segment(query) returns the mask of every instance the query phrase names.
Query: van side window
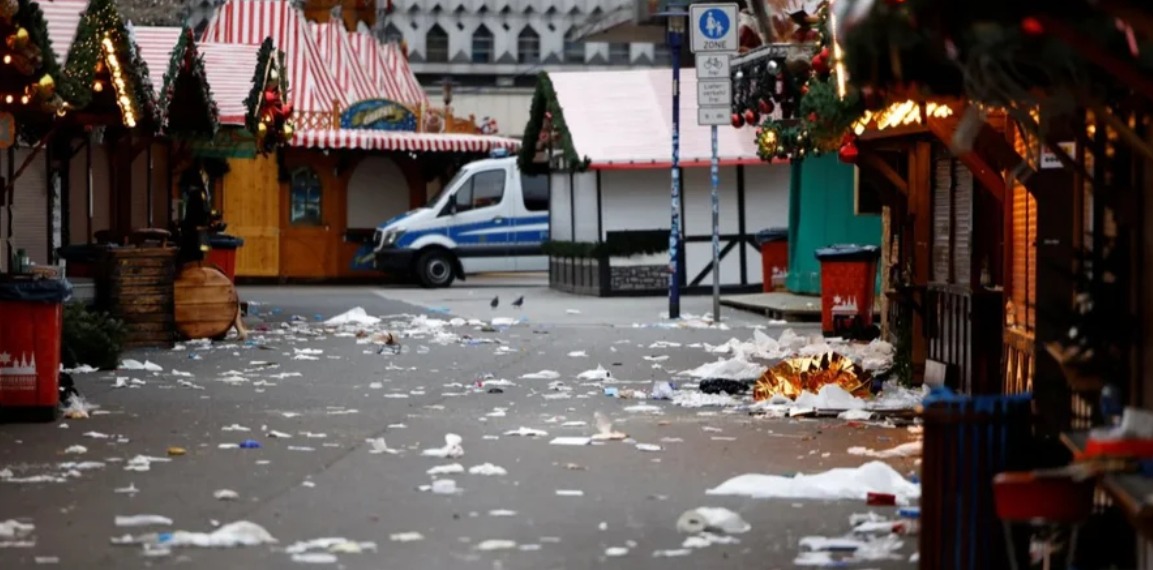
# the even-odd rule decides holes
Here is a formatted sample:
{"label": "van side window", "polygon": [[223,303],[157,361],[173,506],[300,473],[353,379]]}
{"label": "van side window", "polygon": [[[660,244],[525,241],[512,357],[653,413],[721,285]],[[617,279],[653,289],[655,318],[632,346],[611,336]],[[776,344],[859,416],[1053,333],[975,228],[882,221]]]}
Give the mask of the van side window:
{"label": "van side window", "polygon": [[493,170],[478,173],[472,177],[472,192],[471,209],[479,209],[499,205],[503,199],[506,175],[504,170]]}
{"label": "van side window", "polygon": [[549,183],[547,176],[543,175],[530,176],[521,174],[521,183],[524,205],[527,211],[548,211],[550,202]]}

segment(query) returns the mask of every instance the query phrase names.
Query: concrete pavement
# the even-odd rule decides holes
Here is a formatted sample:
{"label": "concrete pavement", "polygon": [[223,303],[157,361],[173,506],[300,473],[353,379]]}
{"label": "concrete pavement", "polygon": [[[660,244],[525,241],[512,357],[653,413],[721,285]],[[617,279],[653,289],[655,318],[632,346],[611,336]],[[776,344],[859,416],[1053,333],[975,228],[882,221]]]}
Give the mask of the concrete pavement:
{"label": "concrete pavement", "polygon": [[[38,567],[36,557],[57,557],[59,564],[88,569],[161,567],[206,568],[289,568],[298,565],[284,549],[293,543],[327,536],[377,542],[377,551],[336,555],[337,567],[355,569],[792,568],[800,536],[847,534],[849,514],[871,510],[890,515],[892,508],[870,508],[859,502],[764,500],[706,496],[704,491],[742,473],[788,474],[863,464],[863,459],[844,453],[849,446],[888,448],[910,438],[904,430],[851,426],[839,421],[764,419],[712,409],[681,409],[664,403],[605,398],[599,386],[576,380],[576,374],[602,364],[621,386],[640,388],[715,358],[689,344],[749,336],[751,331],[631,326],[660,323],[661,300],[572,298],[515,280],[436,291],[362,287],[242,288],[242,298],[259,302],[268,322],[247,344],[225,343],[205,351],[140,351],[125,356],[158,364],[164,372],[127,371],[78,375],[77,386],[106,414],[49,425],[0,425],[0,466],[20,476],[61,472],[61,461],[103,462],[64,483],[0,483],[0,522],[16,518],[36,525],[34,548],[0,548],[0,569]],[[328,318],[356,305],[377,316],[425,312],[429,306],[465,317],[522,316],[527,322],[498,332],[454,331],[504,345],[405,341],[403,352],[393,357],[350,337],[327,334],[274,334],[289,315]],[[110,537],[160,530],[207,531],[238,519],[259,523],[280,541],[277,545],[225,550],[178,549],[163,557],[145,557],[139,547],[109,545]],[[686,508],[720,505],[738,511],[753,527],[734,544],[715,545],[669,559],[653,553],[682,549],[675,522]],[[591,446],[550,446],[553,436],[591,436],[597,411],[638,442],[661,445],[661,452],[643,452],[621,441]],[[505,468],[507,476],[447,475],[461,487],[459,494],[439,495],[417,489],[432,482],[427,469],[458,462],[467,467],[490,463]],[[457,459],[422,458],[420,450],[442,446],[446,432],[462,435],[464,456]],[[174,520],[170,527],[116,528],[114,516],[158,514]],[[163,457],[172,445],[189,452],[142,472],[125,470],[126,460],[139,455]],[[860,568],[906,568],[917,538],[909,537],[897,560],[867,563]],[[512,382],[497,393],[466,388],[487,375]],[[558,390],[553,381],[519,378],[542,369],[556,370],[570,391]],[[488,309],[493,294],[508,301],[524,293],[525,309]],[[381,437],[399,454],[372,454],[367,440]],[[503,435],[522,426],[549,432],[545,439]],[[512,541],[511,550],[484,551],[479,546],[490,540]],[[750,327],[764,320],[734,313],[731,326]],[[221,488],[237,491],[239,501],[218,501],[212,495]],[[260,449],[221,449],[246,439],[260,441]],[[416,532],[424,538],[410,543],[391,540],[393,534]],[[625,410],[643,402],[655,404],[660,413]],[[113,388],[118,377],[141,381],[139,387]],[[911,459],[890,461],[902,473],[915,469]],[[687,348],[651,349],[656,341],[681,343]],[[658,369],[643,356],[668,355]],[[86,454],[63,453],[75,444],[88,448]],[[131,485],[140,490],[133,495],[113,492]],[[558,491],[581,491],[583,496],[558,496]],[[684,312],[699,308],[689,299]]]}

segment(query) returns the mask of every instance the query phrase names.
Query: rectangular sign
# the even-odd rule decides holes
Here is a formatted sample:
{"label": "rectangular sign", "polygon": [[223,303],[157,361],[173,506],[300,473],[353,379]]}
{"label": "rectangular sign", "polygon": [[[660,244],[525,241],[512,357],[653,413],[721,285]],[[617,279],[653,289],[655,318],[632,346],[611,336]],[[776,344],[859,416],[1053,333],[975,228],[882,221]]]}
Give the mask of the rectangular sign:
{"label": "rectangular sign", "polygon": [[708,3],[706,4],[694,4],[690,6],[690,15],[688,24],[690,29],[690,46],[693,53],[737,52],[739,47],[738,42],[738,30],[739,24],[737,3]]}
{"label": "rectangular sign", "polygon": [[[1040,169],[1059,169],[1064,167],[1056,153],[1044,145],[1041,150],[1040,161]],[[1059,142],[1058,147],[1071,157],[1075,159],[1076,149],[1076,142]]]}
{"label": "rectangular sign", "polygon": [[698,82],[697,87],[698,107],[722,107],[728,110],[732,104],[732,83],[727,79],[723,80],[707,80]]}
{"label": "rectangular sign", "polygon": [[696,56],[696,75],[698,80],[719,79],[730,80],[731,67],[730,62],[732,56],[728,53],[708,53]]}
{"label": "rectangular sign", "polygon": [[731,117],[730,108],[726,107],[703,107],[698,109],[698,125],[703,126],[722,126],[731,124]]}

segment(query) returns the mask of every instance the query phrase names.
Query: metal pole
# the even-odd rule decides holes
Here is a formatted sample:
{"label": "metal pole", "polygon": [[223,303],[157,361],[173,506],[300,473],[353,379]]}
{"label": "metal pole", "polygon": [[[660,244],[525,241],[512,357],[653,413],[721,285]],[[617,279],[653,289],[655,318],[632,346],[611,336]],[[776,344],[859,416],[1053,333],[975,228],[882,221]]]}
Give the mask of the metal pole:
{"label": "metal pole", "polygon": [[679,160],[680,132],[680,64],[682,32],[674,30],[669,32],[669,40],[672,63],[672,87],[673,91],[672,114],[672,156],[671,179],[671,224],[669,238],[669,319],[680,319],[680,299],[678,262],[680,242],[680,229],[681,223],[680,200],[681,186]]}
{"label": "metal pole", "polygon": [[714,322],[720,323],[720,250],[719,227],[719,174],[718,127],[714,124],[711,128],[711,206],[712,240],[713,293],[713,318]]}

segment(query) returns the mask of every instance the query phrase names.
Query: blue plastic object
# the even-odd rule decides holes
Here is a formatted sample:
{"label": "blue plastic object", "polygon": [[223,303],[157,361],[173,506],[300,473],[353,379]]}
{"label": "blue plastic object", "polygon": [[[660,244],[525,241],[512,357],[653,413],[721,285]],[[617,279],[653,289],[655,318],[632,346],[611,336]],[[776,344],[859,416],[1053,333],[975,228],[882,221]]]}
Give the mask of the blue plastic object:
{"label": "blue plastic object", "polygon": [[262,447],[261,443],[255,440],[248,439],[250,440],[245,440],[239,444],[239,447],[243,449],[258,449]]}

